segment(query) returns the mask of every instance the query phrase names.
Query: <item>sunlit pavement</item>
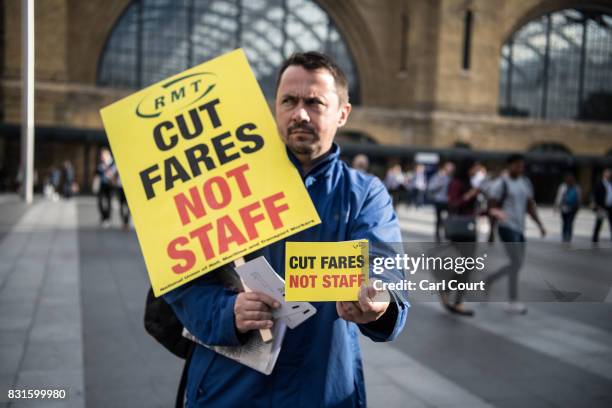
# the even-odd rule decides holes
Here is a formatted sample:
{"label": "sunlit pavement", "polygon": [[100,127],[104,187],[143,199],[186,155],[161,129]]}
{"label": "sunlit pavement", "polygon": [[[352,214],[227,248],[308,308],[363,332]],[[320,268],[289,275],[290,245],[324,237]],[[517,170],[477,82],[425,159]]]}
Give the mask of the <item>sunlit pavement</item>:
{"label": "sunlit pavement", "polygon": [[[0,196],[0,406],[43,406],[38,402],[8,404],[6,389],[11,388],[64,388],[68,390],[68,398],[44,406],[97,407],[172,407],[183,362],[167,352],[145,333],[142,321],[144,301],[148,286],[146,273],[135,234],[120,228],[116,211],[113,225],[107,229],[99,228],[94,198],[55,202],[38,199],[28,209],[13,196]],[[436,303],[413,303],[405,330],[393,344],[376,344],[364,338],[362,342],[369,407],[550,407],[555,406],[582,407],[612,406],[612,303],[605,303],[530,303],[526,316],[508,316],[500,303],[474,304],[475,318],[462,318],[449,315]],[[528,256],[537,267],[552,273],[563,269],[570,258],[574,266],[572,272],[559,272],[563,282],[584,281],[604,292],[609,291],[610,258],[609,231],[605,224],[600,248],[592,248],[589,241],[593,222],[592,212],[584,209],[577,218],[575,243],[562,247],[558,242],[559,216],[543,209],[542,216],[550,232],[543,244],[530,225]],[[433,233],[433,211],[427,207],[419,210],[400,208],[400,219],[405,241],[429,241]],[[558,246],[567,256],[544,260],[545,244]]]}

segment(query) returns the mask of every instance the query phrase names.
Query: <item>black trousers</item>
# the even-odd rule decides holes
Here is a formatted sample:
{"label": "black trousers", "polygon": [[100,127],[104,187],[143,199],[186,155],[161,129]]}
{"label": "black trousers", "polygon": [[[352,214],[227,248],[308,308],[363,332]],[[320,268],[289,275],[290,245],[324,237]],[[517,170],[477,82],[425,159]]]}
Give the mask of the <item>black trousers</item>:
{"label": "black trousers", "polygon": [[[604,221],[605,216],[601,217],[597,216],[593,232],[592,238],[592,242],[597,242],[599,241],[599,237],[600,231]],[[610,230],[610,236],[612,240],[612,207],[606,207],[604,210],[607,216],[609,226]]]}
{"label": "black trousers", "polygon": [[[461,257],[466,258],[474,258],[476,253],[477,247],[477,242],[473,241],[452,241],[451,243]],[[470,282],[470,277],[474,268],[473,266],[470,268],[465,267],[465,271],[460,274],[455,272],[453,279],[455,279],[459,285],[461,282],[461,284]],[[454,304],[458,305],[462,303],[465,291],[466,290],[456,290],[455,295]],[[451,290],[447,289],[445,291],[446,294],[450,294]]]}
{"label": "black trousers", "polygon": [[123,224],[126,226],[129,224],[130,216],[130,211],[128,206],[126,197],[124,189],[120,186],[117,190],[120,206],[120,213]]}
{"label": "black trousers", "polygon": [[113,190],[112,186],[106,183],[101,183],[99,191],[97,196],[98,200],[98,207],[102,223],[110,219],[111,211],[111,199]]}
{"label": "black trousers", "polygon": [[437,202],[433,205],[435,205],[436,216],[435,231],[434,235],[436,242],[441,242],[441,237],[440,232],[444,226],[444,214],[447,210],[448,206],[447,203]]}
{"label": "black trousers", "polygon": [[562,222],[562,240],[565,242],[571,242],[573,234],[573,226],[576,214],[577,214],[577,210],[569,210],[571,211],[561,212]]}

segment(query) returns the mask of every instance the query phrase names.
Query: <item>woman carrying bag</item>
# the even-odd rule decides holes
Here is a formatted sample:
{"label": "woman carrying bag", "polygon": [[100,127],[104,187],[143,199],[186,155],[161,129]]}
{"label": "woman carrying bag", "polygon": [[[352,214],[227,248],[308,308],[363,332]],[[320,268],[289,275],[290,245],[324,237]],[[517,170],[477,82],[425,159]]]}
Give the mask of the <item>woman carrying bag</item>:
{"label": "woman carrying bag", "polygon": [[[446,223],[446,237],[455,248],[461,257],[474,257],[476,252],[477,233],[476,226],[476,221],[478,209],[479,178],[474,177],[480,165],[473,159],[464,159],[458,164],[448,188],[448,217]],[[464,290],[457,290],[452,293],[447,289],[440,293],[442,304],[449,312],[465,316],[473,316],[474,312],[464,306],[463,300]],[[462,274],[455,273],[454,278],[459,283],[468,283],[470,276],[471,270],[467,269]],[[454,293],[454,299],[450,299]]]}

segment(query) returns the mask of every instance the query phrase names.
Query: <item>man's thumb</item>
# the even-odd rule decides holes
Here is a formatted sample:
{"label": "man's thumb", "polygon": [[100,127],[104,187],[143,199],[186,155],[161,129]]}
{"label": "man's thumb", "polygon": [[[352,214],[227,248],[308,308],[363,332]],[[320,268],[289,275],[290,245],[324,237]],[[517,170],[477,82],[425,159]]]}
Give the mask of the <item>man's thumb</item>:
{"label": "man's thumb", "polygon": [[372,301],[376,295],[377,291],[374,287],[368,287],[367,290],[367,297]]}

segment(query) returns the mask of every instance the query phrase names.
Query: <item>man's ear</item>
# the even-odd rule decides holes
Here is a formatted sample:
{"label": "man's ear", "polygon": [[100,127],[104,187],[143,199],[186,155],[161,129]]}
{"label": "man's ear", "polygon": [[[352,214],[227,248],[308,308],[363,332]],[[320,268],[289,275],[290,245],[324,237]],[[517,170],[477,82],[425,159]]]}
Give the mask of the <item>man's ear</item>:
{"label": "man's ear", "polygon": [[341,127],[345,125],[347,121],[352,108],[351,104],[347,102],[342,106],[340,110],[340,114],[338,120],[338,127]]}

